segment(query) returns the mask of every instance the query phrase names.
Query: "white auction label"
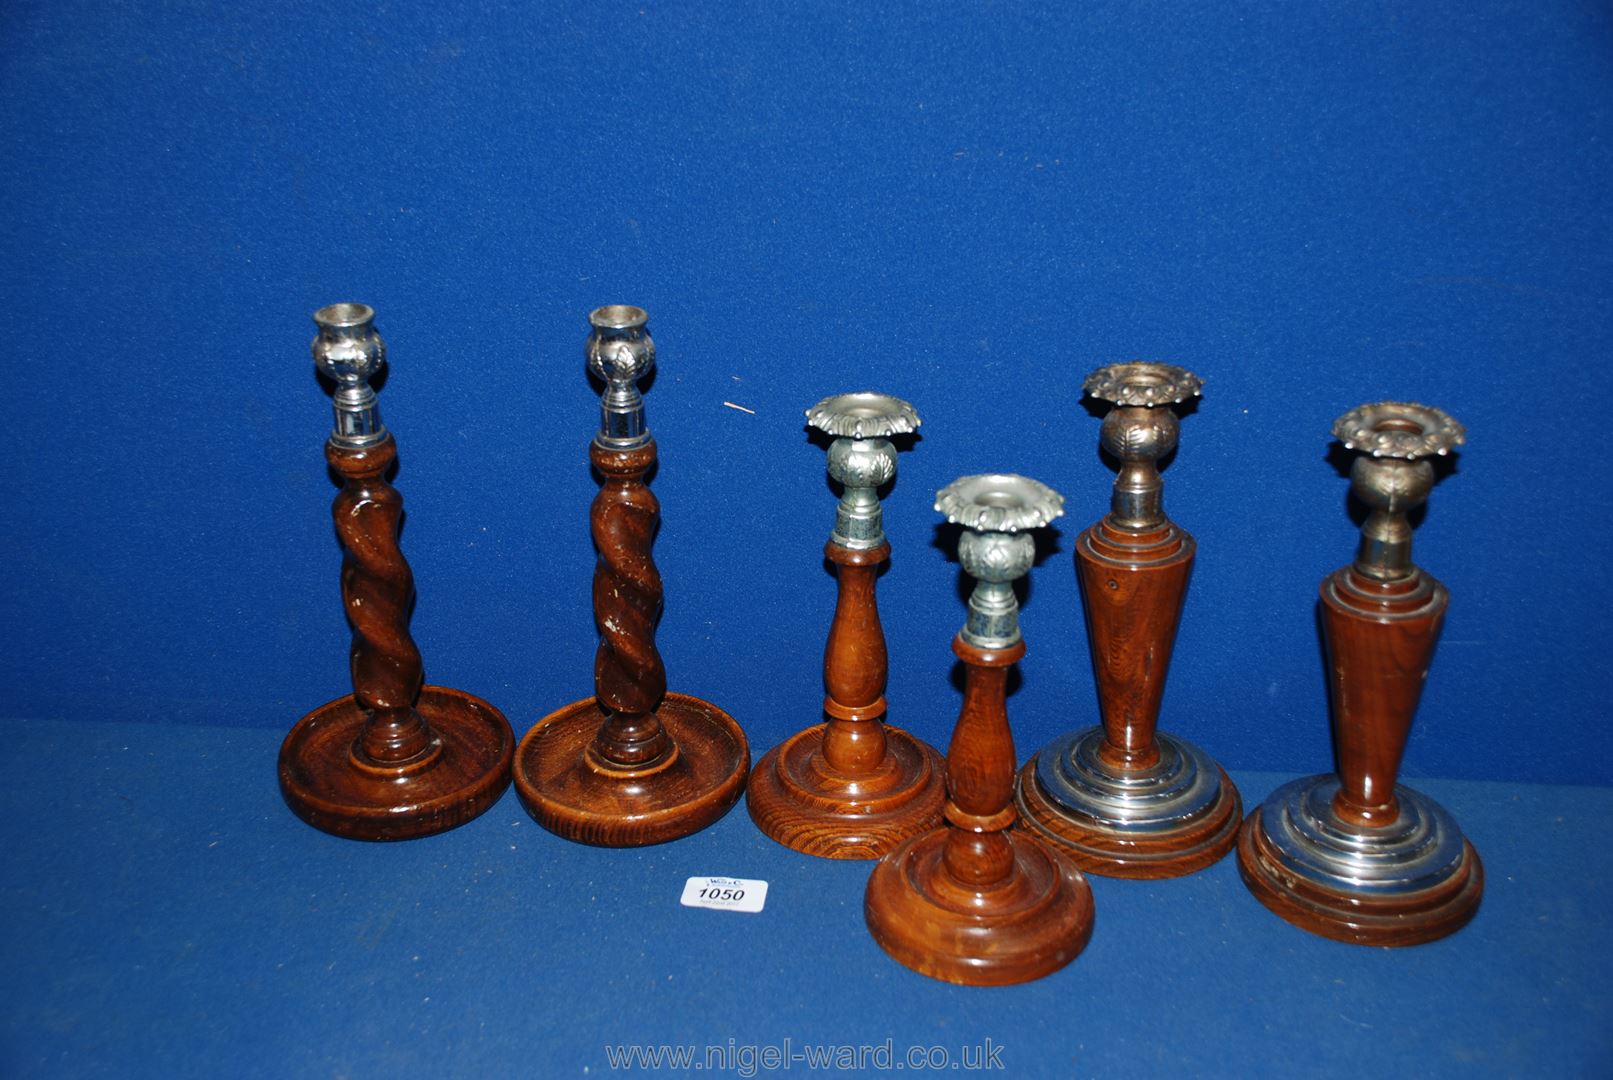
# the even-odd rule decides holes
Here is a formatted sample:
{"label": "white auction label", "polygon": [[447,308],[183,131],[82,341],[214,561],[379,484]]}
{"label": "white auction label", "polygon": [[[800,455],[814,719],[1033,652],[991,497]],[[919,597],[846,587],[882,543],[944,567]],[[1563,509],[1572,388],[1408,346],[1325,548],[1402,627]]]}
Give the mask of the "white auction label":
{"label": "white auction label", "polygon": [[689,877],[685,885],[680,902],[684,906],[750,913],[762,912],[769,884],[762,880],[721,877]]}

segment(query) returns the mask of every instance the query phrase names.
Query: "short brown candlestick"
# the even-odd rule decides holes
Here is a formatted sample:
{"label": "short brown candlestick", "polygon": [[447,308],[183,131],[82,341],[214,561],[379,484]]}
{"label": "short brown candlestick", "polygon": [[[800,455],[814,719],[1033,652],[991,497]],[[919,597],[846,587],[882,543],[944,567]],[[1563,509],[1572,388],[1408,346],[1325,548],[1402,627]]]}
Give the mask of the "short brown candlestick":
{"label": "short brown candlestick", "polygon": [[[593,584],[594,616],[602,634],[595,665],[595,695],[563,707],[540,720],[521,741],[514,764],[514,784],[529,813],[546,828],[568,839],[612,848],[665,842],[696,832],[721,818],[740,797],[750,764],[748,742],[738,723],[728,713],[697,697],[667,692],[665,669],[653,639],[664,591],[650,552],[660,506],[643,479],[658,456],[653,438],[635,428],[629,446],[609,446],[606,432],[590,446],[590,459],[605,479],[591,510],[592,535],[599,553]],[[613,385],[628,388],[653,359],[641,309],[618,306],[595,311],[594,356]],[[642,424],[642,407],[634,390],[626,407],[636,424]]]}
{"label": "short brown candlestick", "polygon": [[1036,547],[1028,530],[1047,525],[1062,512],[1062,497],[1037,481],[1008,473],[962,477],[939,492],[935,508],[965,527],[957,547],[963,568],[976,579],[966,625],[954,638],[953,650],[965,666],[964,698],[946,759],[947,800],[944,827],[905,841],[876,864],[865,893],[865,919],[874,939],[895,959],[918,972],[944,981],[973,985],[1005,985],[1040,978],[1068,964],[1085,947],[1093,925],[1091,890],[1076,863],[1028,831],[1010,831],[1018,815],[1013,804],[1015,753],[1005,705],[1007,670],[1025,654],[1012,582],[1030,570]]}
{"label": "short brown candlestick", "polygon": [[467,822],[489,808],[508,786],[514,741],[507,719],[489,703],[458,690],[422,685],[422,662],[407,629],[407,611],[413,592],[412,575],[396,541],[403,499],[382,477],[397,453],[390,434],[376,445],[357,449],[329,443],[326,457],[345,481],[332,509],[345,554],[341,588],[354,632],[351,660],[354,693],[323,706],[303,718],[286,737],[279,758],[280,787],[289,806],[308,823],[329,833],[364,840],[399,840],[437,833]]}

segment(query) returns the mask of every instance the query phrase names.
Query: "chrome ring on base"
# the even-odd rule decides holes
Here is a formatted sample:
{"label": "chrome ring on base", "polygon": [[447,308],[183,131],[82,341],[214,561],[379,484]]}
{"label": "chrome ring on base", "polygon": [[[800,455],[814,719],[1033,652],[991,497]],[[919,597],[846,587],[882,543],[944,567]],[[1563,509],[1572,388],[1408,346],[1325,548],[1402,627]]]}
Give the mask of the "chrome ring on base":
{"label": "chrome ring on base", "polygon": [[1308,931],[1346,942],[1383,945],[1408,945],[1444,937],[1466,924],[1477,910],[1483,883],[1482,863],[1451,815],[1430,798],[1404,786],[1394,786],[1400,813],[1386,826],[1357,825],[1340,819],[1332,805],[1341,783],[1336,775],[1324,774],[1293,781],[1275,791],[1244,825],[1239,844],[1239,867],[1252,892],[1276,914]]}
{"label": "chrome ring on base", "polygon": [[1219,798],[1219,767],[1197,747],[1162,732],[1155,735],[1159,758],[1152,768],[1121,774],[1104,768],[1099,757],[1105,734],[1101,726],[1057,738],[1038,755],[1037,781],[1060,805],[1109,829],[1151,832],[1169,830],[1204,814]]}
{"label": "chrome ring on base", "polygon": [[1234,785],[1212,758],[1192,744],[1163,732],[1154,734],[1159,759],[1148,768],[1122,772],[1105,765],[1099,755],[1105,739],[1104,728],[1096,727],[1059,737],[1042,750],[1021,773],[1017,799],[1023,820],[1074,858],[1084,870],[1106,876],[1149,878],[1180,876],[1212,864],[1234,847],[1242,805]]}

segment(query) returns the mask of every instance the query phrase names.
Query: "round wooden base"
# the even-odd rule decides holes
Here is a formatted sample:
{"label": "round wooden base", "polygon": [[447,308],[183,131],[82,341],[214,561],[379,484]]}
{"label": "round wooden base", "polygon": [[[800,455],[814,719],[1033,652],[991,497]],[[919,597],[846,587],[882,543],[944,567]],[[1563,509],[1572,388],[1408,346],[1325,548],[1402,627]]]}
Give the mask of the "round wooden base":
{"label": "round wooden base", "polygon": [[474,696],[449,688],[424,686],[415,708],[436,735],[437,742],[415,762],[392,766],[355,761],[353,750],[368,716],[351,694],[318,708],[298,722],[284,739],[279,758],[279,781],[285,801],[300,818],[323,831],[350,838],[368,840],[402,840],[441,832],[470,821],[494,804],[508,785],[515,737],[500,710]]}
{"label": "round wooden base", "polygon": [[1226,773],[1218,766],[1220,789],[1216,800],[1201,814],[1183,821],[1177,827],[1131,831],[1109,828],[1070,812],[1046,794],[1037,779],[1038,754],[1021,770],[1016,787],[1016,804],[1020,813],[1020,827],[1033,829],[1037,835],[1071,858],[1082,870],[1102,876],[1135,879],[1159,879],[1183,876],[1208,867],[1230,852],[1237,842],[1242,813],[1240,794]]}
{"label": "round wooden base", "polygon": [[870,859],[880,857],[905,840],[940,827],[946,793],[943,758],[935,749],[901,729],[885,726],[886,757],[872,773],[854,778],[835,773],[823,758],[822,746],[826,725],[821,724],[797,733],[763,757],[750,777],[746,798],[750,816],[764,835],[798,852],[835,859]]}
{"label": "round wooden base", "polygon": [[606,847],[642,846],[673,840],[699,831],[722,817],[740,797],[750,765],[748,742],[738,723],[724,711],[698,698],[668,691],[656,713],[674,749],[646,766],[611,768],[587,752],[605,718],[592,696],[565,706],[539,721],[522,739],[514,760],[514,781],[519,796],[533,818],[550,831],[570,840]]}
{"label": "round wooden base", "polygon": [[1082,951],[1091,935],[1094,911],[1091,889],[1075,864],[1029,835],[1006,833],[1013,848],[1014,868],[1004,883],[981,893],[953,879],[941,862],[948,831],[942,828],[907,841],[876,864],[865,893],[865,920],[875,940],[896,960],[923,975],[964,985],[1007,985],[1035,980],[1064,967]]}
{"label": "round wooden base", "polygon": [[1467,923],[1477,911],[1483,891],[1482,862],[1471,844],[1464,840],[1462,857],[1449,877],[1438,885],[1412,893],[1389,897],[1356,894],[1327,888],[1285,870],[1279,853],[1268,841],[1261,823],[1261,808],[1252,811],[1238,835],[1238,863],[1244,882],[1257,899],[1283,919],[1311,933],[1347,943],[1383,946],[1408,946],[1435,940],[1455,932]]}

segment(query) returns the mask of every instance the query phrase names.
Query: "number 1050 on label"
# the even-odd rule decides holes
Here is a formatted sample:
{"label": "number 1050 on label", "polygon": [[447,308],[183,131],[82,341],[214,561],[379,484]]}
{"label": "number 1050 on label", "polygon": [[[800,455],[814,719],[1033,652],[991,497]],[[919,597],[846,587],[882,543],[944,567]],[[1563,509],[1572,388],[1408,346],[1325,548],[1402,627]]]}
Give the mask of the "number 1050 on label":
{"label": "number 1050 on label", "polygon": [[721,877],[692,877],[687,879],[680,901],[683,906],[752,913],[763,911],[768,885],[767,881]]}

